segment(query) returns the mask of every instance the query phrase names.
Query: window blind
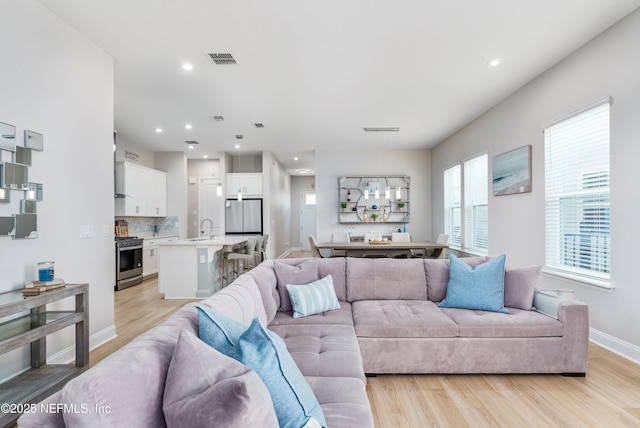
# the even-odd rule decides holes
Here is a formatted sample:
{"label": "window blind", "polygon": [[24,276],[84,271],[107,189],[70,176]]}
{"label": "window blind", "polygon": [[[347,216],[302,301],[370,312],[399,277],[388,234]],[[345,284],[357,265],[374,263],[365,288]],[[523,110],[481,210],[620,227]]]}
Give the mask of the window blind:
{"label": "window blind", "polygon": [[462,228],[461,219],[461,167],[459,164],[444,170],[444,215],[445,233],[449,235],[449,245],[457,248],[461,248],[461,232]]}
{"label": "window blind", "polygon": [[464,184],[463,189],[463,197],[464,211],[463,215],[464,227],[463,247],[470,252],[479,253],[486,253],[488,250],[488,154],[483,154],[464,162],[463,177]]}
{"label": "window blind", "polygon": [[608,280],[610,269],[610,183],[609,140],[610,101],[606,99],[599,104],[578,112],[544,128],[545,156],[545,261],[547,268],[599,280]]}

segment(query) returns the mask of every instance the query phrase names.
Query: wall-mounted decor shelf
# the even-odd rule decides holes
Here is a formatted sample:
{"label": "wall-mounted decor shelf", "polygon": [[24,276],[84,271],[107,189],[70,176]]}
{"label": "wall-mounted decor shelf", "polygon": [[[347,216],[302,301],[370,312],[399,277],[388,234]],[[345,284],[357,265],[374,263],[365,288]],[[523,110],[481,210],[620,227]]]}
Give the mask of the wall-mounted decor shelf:
{"label": "wall-mounted decor shelf", "polygon": [[338,208],[340,224],[383,223],[397,224],[410,222],[410,176],[380,176],[370,175],[368,176],[342,176],[338,178],[339,200]]}

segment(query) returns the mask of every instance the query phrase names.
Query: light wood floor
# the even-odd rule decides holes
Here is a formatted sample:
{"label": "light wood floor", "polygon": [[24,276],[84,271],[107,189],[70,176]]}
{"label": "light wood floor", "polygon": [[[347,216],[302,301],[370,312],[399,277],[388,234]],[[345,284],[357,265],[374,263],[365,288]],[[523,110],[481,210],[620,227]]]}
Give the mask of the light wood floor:
{"label": "light wood floor", "polygon": [[[588,374],[585,378],[573,378],[554,375],[387,375],[367,378],[367,391],[377,427],[604,427],[640,427],[640,366],[594,344],[590,346]],[[142,284],[116,293],[115,304],[115,323],[119,337],[89,353],[92,365],[122,346],[141,333],[160,323],[189,300],[164,300],[157,290],[157,280],[151,279]]]}

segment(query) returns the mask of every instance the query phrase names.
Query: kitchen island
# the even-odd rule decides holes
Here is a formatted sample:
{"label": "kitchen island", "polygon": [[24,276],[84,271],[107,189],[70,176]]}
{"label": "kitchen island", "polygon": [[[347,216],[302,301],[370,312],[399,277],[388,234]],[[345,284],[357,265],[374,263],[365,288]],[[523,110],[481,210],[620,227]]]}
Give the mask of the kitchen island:
{"label": "kitchen island", "polygon": [[247,239],[241,236],[227,236],[218,239],[198,238],[172,241],[159,243],[158,274],[158,290],[165,295],[165,299],[182,299],[207,298],[222,288],[223,284],[222,276],[224,259],[224,252],[231,251],[236,247],[243,245]]}

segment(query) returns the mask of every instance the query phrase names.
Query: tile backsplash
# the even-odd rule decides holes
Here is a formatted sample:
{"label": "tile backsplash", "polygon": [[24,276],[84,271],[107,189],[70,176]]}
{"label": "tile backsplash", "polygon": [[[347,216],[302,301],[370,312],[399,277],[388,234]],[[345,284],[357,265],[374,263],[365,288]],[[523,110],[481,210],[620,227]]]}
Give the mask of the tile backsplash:
{"label": "tile backsplash", "polygon": [[124,220],[128,223],[129,236],[139,236],[141,237],[152,236],[156,233],[160,236],[174,235],[179,236],[179,220],[178,216],[168,216],[163,218],[149,217],[116,217],[116,220]]}

